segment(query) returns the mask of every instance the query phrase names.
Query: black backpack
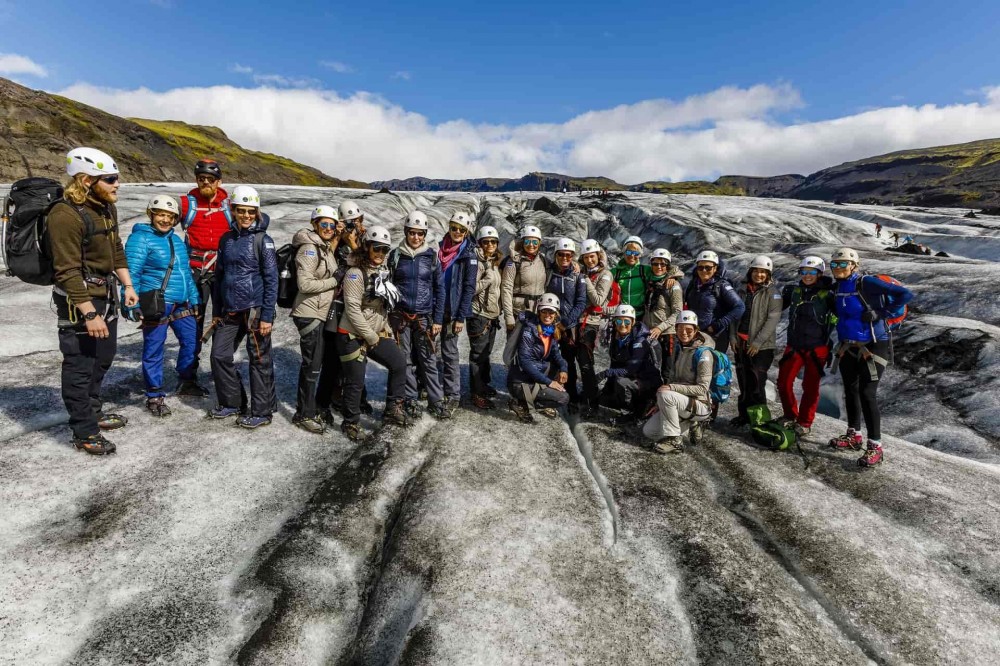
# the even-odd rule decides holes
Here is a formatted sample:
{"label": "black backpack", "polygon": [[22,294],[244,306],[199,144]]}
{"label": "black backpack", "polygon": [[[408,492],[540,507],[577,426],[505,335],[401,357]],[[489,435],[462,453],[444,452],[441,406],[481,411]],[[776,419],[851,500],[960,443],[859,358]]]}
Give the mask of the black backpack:
{"label": "black backpack", "polygon": [[[38,285],[53,285],[54,269],[47,231],[46,216],[52,205],[62,200],[64,188],[57,182],[47,178],[25,178],[14,183],[0,213],[4,216],[3,235],[3,256],[7,269],[7,274],[28,283]],[[84,217],[86,226],[85,243],[93,233],[89,218]]]}
{"label": "black backpack", "polygon": [[276,252],[279,279],[278,284],[277,306],[284,308],[292,308],[298,292],[297,279],[297,268],[296,263],[297,247],[289,243],[282,246]]}

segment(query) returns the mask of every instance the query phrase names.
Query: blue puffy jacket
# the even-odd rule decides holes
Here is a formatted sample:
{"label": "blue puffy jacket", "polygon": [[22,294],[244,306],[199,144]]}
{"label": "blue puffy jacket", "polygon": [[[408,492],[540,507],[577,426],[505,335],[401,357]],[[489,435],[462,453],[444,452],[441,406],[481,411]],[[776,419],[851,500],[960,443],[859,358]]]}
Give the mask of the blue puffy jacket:
{"label": "blue puffy jacket", "polygon": [[745,310],[745,304],[731,284],[725,278],[725,268],[721,263],[713,278],[704,284],[699,281],[696,270],[692,268],[692,276],[685,292],[685,309],[694,311],[698,317],[700,330],[705,331],[711,326],[715,333],[727,331],[732,324],[739,321]]}
{"label": "blue puffy jacket", "polygon": [[213,290],[224,312],[242,312],[257,307],[261,308],[261,321],[270,323],[274,320],[278,286],[278,270],[276,252],[273,240],[265,233],[269,223],[269,217],[264,213],[248,230],[239,230],[236,221],[231,222],[231,230],[221,237]]}
{"label": "blue puffy jacket", "polygon": [[575,328],[587,305],[586,277],[571,265],[561,272],[556,266],[550,273],[546,287],[546,292],[556,294],[560,300],[560,321],[566,328]]}
{"label": "blue puffy jacket", "polygon": [[472,315],[472,302],[478,274],[478,260],[475,250],[475,246],[467,237],[458,251],[458,255],[444,273],[445,293],[444,318],[449,321],[463,322]]}
{"label": "blue puffy jacket", "polygon": [[613,334],[608,342],[610,361],[610,367],[604,373],[606,377],[623,377],[651,384],[661,384],[660,371],[660,358],[659,345],[649,339],[649,329],[641,322],[637,322],[625,338],[619,339]]}
{"label": "blue puffy jacket", "polygon": [[567,372],[567,364],[561,354],[558,342],[554,336],[550,343],[547,355],[539,331],[539,321],[536,315],[530,312],[523,312],[519,317],[524,323],[517,349],[517,361],[509,370],[509,381],[527,383],[539,383],[547,386],[552,381],[548,375],[551,363],[555,365],[560,372]]}
{"label": "blue puffy jacket", "polygon": [[399,309],[408,314],[432,315],[432,319],[435,324],[442,324],[445,304],[445,290],[444,275],[440,269],[440,263],[437,256],[437,249],[428,245],[421,249],[413,256],[401,245],[390,253],[389,266],[395,266],[390,279],[400,293]]}
{"label": "blue puffy jacket", "polygon": [[175,256],[172,270],[165,293],[165,303],[179,304],[186,303],[192,306],[199,305],[199,294],[189,267],[189,257],[186,244],[171,230],[164,234],[154,229],[151,224],[136,224],[124,248],[132,281],[137,293],[161,289],[170,259],[170,243],[172,239]]}
{"label": "blue puffy jacket", "polygon": [[[849,341],[866,343],[875,340],[880,341],[889,340],[889,332],[885,323],[881,318],[881,310],[907,304],[913,297],[913,293],[904,287],[891,284],[872,276],[865,276],[856,272],[845,279],[837,281],[836,307],[838,339],[842,342]],[[866,322],[861,318],[866,309],[871,309],[880,315],[878,321]],[[864,302],[858,295],[859,286]]]}

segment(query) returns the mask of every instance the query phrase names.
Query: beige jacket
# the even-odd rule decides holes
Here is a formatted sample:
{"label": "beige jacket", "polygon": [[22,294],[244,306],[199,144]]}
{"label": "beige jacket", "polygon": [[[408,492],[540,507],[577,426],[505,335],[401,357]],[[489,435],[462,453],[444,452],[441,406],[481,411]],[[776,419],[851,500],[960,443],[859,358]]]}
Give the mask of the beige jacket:
{"label": "beige jacket", "polygon": [[313,229],[304,229],[297,232],[293,239],[293,245],[297,247],[296,260],[298,293],[293,305],[291,316],[304,318],[325,320],[329,312],[338,283],[335,276],[337,265],[334,251]]}
{"label": "beige jacket", "polygon": [[511,242],[511,254],[506,260],[502,271],[501,292],[501,302],[505,324],[509,327],[514,326],[517,314],[533,306],[534,301],[544,293],[549,264],[540,251],[531,261],[516,248],[516,240]]}
{"label": "beige jacket", "polygon": [[587,307],[585,314],[587,326],[600,326],[606,319],[603,312],[590,312],[591,307],[606,307],[611,297],[612,289],[614,281],[612,273],[606,266],[606,257],[603,250],[600,254],[602,260],[598,266],[596,279],[592,280],[590,275],[587,276],[586,284],[587,296]]}
{"label": "beige jacket", "polygon": [[344,313],[340,320],[340,327],[354,337],[361,338],[370,346],[378,344],[380,336],[392,335],[388,320],[388,311],[383,300],[372,295],[372,288],[375,277],[381,269],[373,267],[350,267],[345,274],[343,285]]}
{"label": "beige jacket", "polygon": [[651,330],[655,328],[659,330],[661,334],[674,334],[676,317],[683,309],[683,290],[681,286],[681,281],[684,277],[683,271],[671,266],[670,271],[664,279],[673,279],[677,284],[665,295],[659,294],[653,302],[647,304],[646,310],[642,322]]}
{"label": "beige jacket", "polygon": [[698,347],[714,348],[714,342],[708,334],[699,331],[691,344],[685,347],[678,343],[675,346],[671,376],[669,384],[671,390],[690,397],[699,402],[710,405],[711,401],[710,389],[714,363],[712,353],[702,352],[695,370],[694,357]]}
{"label": "beige jacket", "polygon": [[502,276],[499,266],[487,261],[481,248],[477,248],[476,253],[479,260],[476,286],[474,291],[472,308],[475,315],[491,320],[498,318],[501,313],[500,299]]}

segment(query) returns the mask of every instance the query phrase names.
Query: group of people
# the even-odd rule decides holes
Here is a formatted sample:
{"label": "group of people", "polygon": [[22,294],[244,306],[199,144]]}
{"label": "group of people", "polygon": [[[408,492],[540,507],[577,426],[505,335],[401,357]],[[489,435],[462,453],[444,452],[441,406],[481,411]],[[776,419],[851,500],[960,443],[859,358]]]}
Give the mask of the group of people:
{"label": "group of people", "polygon": [[[293,235],[295,294],[290,316],[299,334],[301,355],[294,424],[320,435],[341,416],[340,428],[350,439],[362,439],[361,414],[373,412],[367,397],[366,372],[369,358],[387,369],[384,423],[406,425],[424,411],[438,419],[452,418],[462,396],[459,337],[467,335],[470,403],[482,411],[496,408],[491,357],[501,327],[505,332],[507,407],[523,422],[533,422],[533,411],[554,418],[563,407],[593,419],[601,409],[638,425],[660,453],[682,452],[685,433],[696,443],[720,406],[712,388],[719,358],[732,346],[740,390],[734,427],[751,423],[755,406],[766,405],[766,377],[777,353],[777,326],[784,310],[789,310],[787,343],[779,362],[778,388],[787,426],[808,434],[816,412],[823,369],[835,359],[844,380],[849,430],[829,444],[839,450],[864,450],[861,466],[878,465],[883,459],[876,392],[889,355],[890,332],[883,319],[886,308],[906,303],[912,296],[904,287],[863,275],[858,252],[845,247],[832,254],[829,277],[822,257],[803,258],[795,285],[777,286],[770,257],[756,256],[745,276],[735,280],[714,250],[700,252],[688,278],[664,248],[647,249],[637,235],[625,240],[619,262],[612,264],[598,240],[557,239],[551,256],[543,252],[541,229],[527,224],[503,255],[499,231],[459,209],[450,216],[447,233],[437,245],[428,240],[428,216],[419,209],[408,214],[398,241],[382,226],[367,227],[359,204],[345,200],[337,208],[321,204],[312,211],[309,226]],[[164,347],[168,327],[178,339],[178,394],[208,397],[197,377],[202,340],[212,339],[211,366],[217,403],[207,415],[253,429],[269,424],[277,408],[271,342],[279,292],[279,259],[257,191],[243,184],[226,193],[219,164],[206,159],[195,164],[196,187],[179,199],[159,193],[147,205],[148,224],[136,224],[124,247],[117,228],[118,169],[111,157],[93,148],[70,151],[65,202],[49,213],[63,368],[63,392],[76,447],[93,454],[113,453],[115,446],[101,432],[125,426],[127,418],[103,411],[99,385],[115,354],[117,317],[142,321],[146,407],[155,417],[170,415],[163,379]],[[239,377],[233,357],[244,339],[249,363],[249,396]],[[598,371],[594,358],[600,345],[607,348],[609,367]],[[800,369],[805,372],[801,399],[795,396],[794,384]],[[868,445],[860,430],[864,416]]]}

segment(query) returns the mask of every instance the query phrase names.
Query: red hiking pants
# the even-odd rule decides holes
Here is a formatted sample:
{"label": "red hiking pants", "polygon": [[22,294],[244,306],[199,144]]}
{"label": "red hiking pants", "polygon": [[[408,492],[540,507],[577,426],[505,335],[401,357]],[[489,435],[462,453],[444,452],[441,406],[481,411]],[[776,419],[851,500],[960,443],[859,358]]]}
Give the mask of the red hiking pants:
{"label": "red hiking pants", "polygon": [[[829,355],[829,349],[826,345],[812,349],[796,350],[786,347],[784,355],[779,363],[779,371],[777,386],[784,413],[785,419],[794,419],[803,427],[811,427],[819,402],[819,389],[823,366]],[[797,403],[794,391],[794,385],[799,371],[804,368],[804,374],[801,404]]]}

